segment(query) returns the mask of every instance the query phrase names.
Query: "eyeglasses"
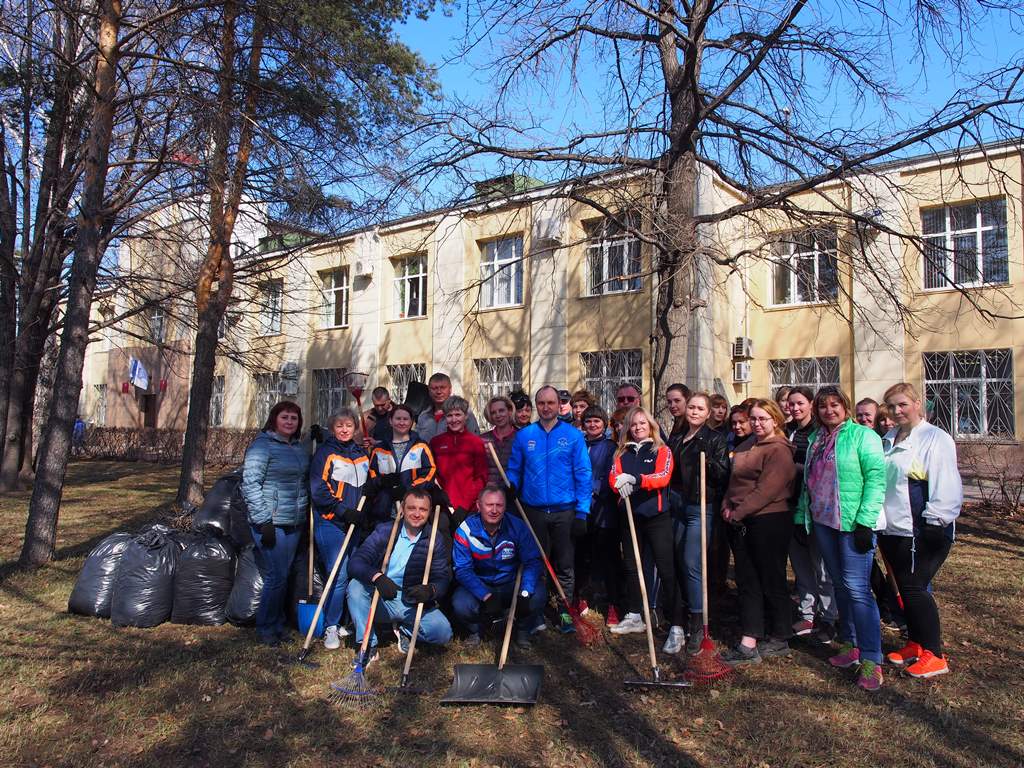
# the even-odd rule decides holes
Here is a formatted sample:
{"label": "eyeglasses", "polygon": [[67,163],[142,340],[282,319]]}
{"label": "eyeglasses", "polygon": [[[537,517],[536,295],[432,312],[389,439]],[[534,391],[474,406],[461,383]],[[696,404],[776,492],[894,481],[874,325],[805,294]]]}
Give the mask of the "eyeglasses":
{"label": "eyeglasses", "polygon": [[774,421],[769,415],[768,417],[750,417],[748,421],[755,423],[770,423]]}
{"label": "eyeglasses", "polygon": [[618,404],[625,404],[637,402],[639,398],[635,396],[628,395],[626,396],[618,396],[616,399]]}

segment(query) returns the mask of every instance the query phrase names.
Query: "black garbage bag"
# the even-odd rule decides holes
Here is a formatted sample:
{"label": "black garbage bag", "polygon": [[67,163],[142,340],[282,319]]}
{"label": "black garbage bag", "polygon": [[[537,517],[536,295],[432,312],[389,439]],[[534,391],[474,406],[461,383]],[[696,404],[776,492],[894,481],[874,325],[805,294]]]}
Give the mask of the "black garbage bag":
{"label": "black garbage bag", "polygon": [[242,471],[240,467],[232,472],[219,478],[208,491],[199,509],[194,515],[192,526],[196,531],[205,531],[214,530],[230,538],[237,548],[241,549],[253,543],[252,534],[248,520],[247,509],[241,489]]}
{"label": "black garbage bag", "polygon": [[109,535],[96,545],[86,558],[69,598],[68,605],[69,612],[82,615],[109,618],[111,610],[111,597],[117,570],[123,555],[133,537],[132,533],[120,532]]}
{"label": "black garbage bag", "polygon": [[234,625],[243,626],[250,625],[255,622],[263,587],[263,579],[256,564],[255,551],[252,545],[242,550],[237,559],[234,577],[234,581],[225,611],[227,620]]}
{"label": "black garbage bag", "polygon": [[196,543],[204,539],[204,534],[194,531],[175,529],[171,529],[167,534],[168,538],[176,544],[180,552],[183,552]]}
{"label": "black garbage bag", "polygon": [[[294,626],[297,622],[297,613],[296,606],[299,600],[307,600],[308,565],[308,549],[303,548],[300,554],[295,557],[289,579],[289,600],[286,608],[288,619]],[[322,569],[318,559],[314,556],[314,564],[312,601],[318,601],[322,593],[326,575]]]}
{"label": "black garbage bag", "polygon": [[134,537],[127,546],[118,567],[111,598],[111,621],[116,626],[154,627],[168,620],[172,611],[175,571],[180,552],[177,544],[169,535],[158,529],[153,528]]}
{"label": "black garbage bag", "polygon": [[174,579],[174,594],[171,621],[177,624],[214,625],[223,624],[226,620],[225,610],[232,587],[235,567],[234,548],[224,539],[213,534],[206,534],[186,548],[180,555]]}

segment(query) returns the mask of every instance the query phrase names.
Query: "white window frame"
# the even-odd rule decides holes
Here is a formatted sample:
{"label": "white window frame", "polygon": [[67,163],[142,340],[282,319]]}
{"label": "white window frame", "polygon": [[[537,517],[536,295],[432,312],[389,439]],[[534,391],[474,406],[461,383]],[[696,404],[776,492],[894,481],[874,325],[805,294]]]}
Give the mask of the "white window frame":
{"label": "white window frame", "polygon": [[345,383],[346,368],[333,368],[329,369],[313,369],[313,412],[314,422],[325,428],[329,427],[328,420],[342,408],[349,406],[352,400]]}
{"label": "white window frame", "polygon": [[[634,233],[639,225],[639,217],[635,214],[623,214],[617,217],[619,221],[607,217],[584,225],[588,237],[585,253],[585,296],[599,296],[640,291],[643,287],[641,252],[641,243]],[[622,249],[623,274],[610,275],[610,263],[616,249]],[[624,220],[625,228],[618,222]],[[600,264],[599,269],[595,269],[595,264]]]}
{"label": "white window frame", "polygon": [[408,394],[408,386],[411,381],[417,381],[426,384],[426,363],[406,363],[404,364],[395,364],[386,366],[390,383],[390,394],[395,402],[404,402]]}
{"label": "white window frame", "polygon": [[481,280],[479,301],[481,309],[492,309],[519,306],[523,304],[523,236],[513,236],[490,241],[483,244],[480,250],[480,272]]}
{"label": "white window frame", "polygon": [[[981,287],[987,285],[1006,285],[1009,281],[1009,255],[1005,197],[998,197],[938,207],[922,208],[920,212],[922,237],[924,243],[922,251],[921,284],[924,291],[939,291],[961,288]],[[957,241],[974,240],[974,269],[978,279],[974,280],[956,281],[957,259]],[[994,248],[997,253],[1002,250],[1001,268],[998,279],[986,279],[986,257]],[[956,228],[955,212],[974,207],[973,226]],[[942,213],[943,225],[942,231],[925,232],[927,216],[938,212]],[[1000,208],[1001,220],[985,224],[984,209],[993,205]],[[986,245],[986,234],[997,237],[1001,234],[1002,242]],[[937,264],[933,275],[929,275],[929,264]],[[941,280],[941,284],[929,285],[929,280]]]}
{"label": "white window frame", "polygon": [[[349,327],[350,295],[349,266],[343,266],[320,274],[322,298],[321,328],[344,328]],[[338,322],[339,307],[342,321]]]}
{"label": "white window frame", "polygon": [[[924,395],[926,403],[932,406],[928,415],[928,420],[946,430],[957,439],[1002,438],[1013,439],[1015,431],[1015,403],[1013,357],[1012,349],[960,350],[942,352],[926,352],[921,356],[924,375]],[[979,394],[974,408],[977,414],[978,430],[974,431],[962,428],[967,415],[961,412],[962,404],[960,392],[975,388]],[[977,376],[965,375],[957,371],[961,366],[956,356],[978,355],[979,372]],[[939,395],[938,389],[948,386],[948,421],[937,414],[934,407],[934,401]],[[1006,414],[1004,428],[993,432],[992,407],[996,398],[1002,399],[1002,409]],[[1005,359],[1007,375],[996,376],[997,355]],[[945,374],[938,379],[934,374],[939,368],[945,368]]]}
{"label": "white window frame", "polygon": [[488,420],[486,406],[491,397],[508,394],[522,388],[522,379],[523,359],[519,356],[502,357],[475,359],[474,364],[477,376],[476,412],[483,418]]}
{"label": "white window frame", "polygon": [[272,407],[281,399],[280,390],[281,381],[279,371],[253,374],[254,386],[253,408],[256,416],[257,426],[261,426],[266,420]]}
{"label": "white window frame", "polygon": [[208,422],[210,427],[218,428],[223,426],[224,416],[224,411],[225,375],[215,375],[212,380],[212,385],[210,401],[210,410]]}
{"label": "white window frame", "polygon": [[805,386],[815,392],[823,386],[840,386],[840,358],[836,356],[821,356],[823,357],[803,358],[775,359],[769,361],[770,387],[771,397],[775,397],[777,391],[783,387]]}
{"label": "white window frame", "polygon": [[164,343],[166,336],[166,315],[162,307],[156,306],[150,309],[148,317],[150,340],[157,345]]}
{"label": "white window frame", "polygon": [[107,394],[108,388],[106,383],[92,385],[95,397],[93,411],[93,422],[98,426],[106,426],[107,420]]}
{"label": "white window frame", "polygon": [[[838,237],[835,228],[802,229],[782,236],[772,244],[771,274],[769,304],[774,307],[788,307],[835,303],[839,298]],[[801,286],[802,264],[810,264],[813,270],[810,297],[800,296],[806,286]],[[822,264],[831,258],[833,283],[825,286],[822,281],[828,277]],[[779,299],[780,278],[786,281],[786,297]]]}
{"label": "white window frame", "polygon": [[281,278],[266,280],[261,286],[260,295],[259,317],[260,329],[259,335],[264,336],[278,335],[281,333],[283,308],[284,282]]}
{"label": "white window frame", "polygon": [[583,382],[582,387],[593,393],[598,402],[610,415],[616,407],[615,393],[621,384],[633,384],[641,393],[643,378],[643,353],[641,349],[622,349],[580,353],[580,360]]}
{"label": "white window frame", "polygon": [[[394,319],[399,320],[426,318],[428,306],[427,297],[428,281],[427,276],[428,260],[426,254],[419,253],[407,256],[394,260]],[[413,286],[418,283],[419,293],[419,306],[412,307],[410,303],[414,294]],[[418,269],[414,272],[409,269],[414,264]]]}

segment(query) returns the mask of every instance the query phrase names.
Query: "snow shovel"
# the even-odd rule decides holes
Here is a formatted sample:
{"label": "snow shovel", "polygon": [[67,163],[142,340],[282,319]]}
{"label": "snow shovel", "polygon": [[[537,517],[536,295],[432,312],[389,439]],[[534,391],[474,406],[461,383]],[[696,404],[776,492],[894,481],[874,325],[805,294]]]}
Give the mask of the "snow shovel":
{"label": "snow shovel", "polygon": [[445,704],[491,704],[532,705],[537,703],[544,671],[541,665],[505,665],[513,627],[522,574],[522,566],[520,566],[515,581],[512,600],[507,619],[499,658],[497,666],[489,664],[456,664],[453,684],[441,701]]}
{"label": "snow shovel", "polygon": [[431,397],[429,387],[424,383],[417,381],[409,381],[405,403],[413,412],[413,420],[418,419],[419,415],[429,408],[433,408],[433,401]]}

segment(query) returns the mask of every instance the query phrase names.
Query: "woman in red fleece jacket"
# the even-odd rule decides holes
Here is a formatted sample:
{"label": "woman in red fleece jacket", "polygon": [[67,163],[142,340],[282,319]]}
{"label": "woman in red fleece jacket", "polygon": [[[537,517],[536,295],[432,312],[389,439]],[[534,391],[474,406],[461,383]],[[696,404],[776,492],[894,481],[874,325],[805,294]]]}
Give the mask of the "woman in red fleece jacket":
{"label": "woman in red fleece jacket", "polygon": [[450,522],[453,533],[470,512],[475,512],[477,499],[488,479],[488,465],[484,443],[481,437],[465,430],[469,405],[465,399],[452,395],[442,404],[447,430],[430,440],[430,448],[436,463],[438,480],[454,510]]}

